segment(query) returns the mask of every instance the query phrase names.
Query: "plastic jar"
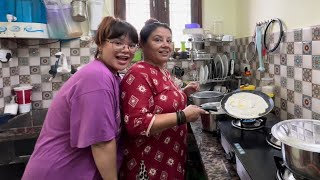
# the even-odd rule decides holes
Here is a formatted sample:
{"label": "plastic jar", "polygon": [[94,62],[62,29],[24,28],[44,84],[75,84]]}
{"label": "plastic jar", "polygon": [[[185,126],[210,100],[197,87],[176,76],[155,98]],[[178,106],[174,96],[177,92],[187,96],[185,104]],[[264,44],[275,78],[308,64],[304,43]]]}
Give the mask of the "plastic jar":
{"label": "plastic jar", "polygon": [[79,23],[74,22],[71,16],[71,6],[67,5],[60,5],[62,6],[56,5],[47,5],[47,25],[50,38],[61,39],[67,39],[80,37],[82,35],[82,31]]}

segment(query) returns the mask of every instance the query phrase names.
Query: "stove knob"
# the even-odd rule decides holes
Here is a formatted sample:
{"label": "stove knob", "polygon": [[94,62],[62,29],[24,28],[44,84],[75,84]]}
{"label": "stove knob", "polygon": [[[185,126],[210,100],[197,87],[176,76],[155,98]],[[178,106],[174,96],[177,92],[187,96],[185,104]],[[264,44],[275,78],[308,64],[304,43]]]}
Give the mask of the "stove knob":
{"label": "stove knob", "polygon": [[226,159],[230,162],[234,164],[236,164],[236,162],[235,153],[230,151],[230,152],[225,154]]}

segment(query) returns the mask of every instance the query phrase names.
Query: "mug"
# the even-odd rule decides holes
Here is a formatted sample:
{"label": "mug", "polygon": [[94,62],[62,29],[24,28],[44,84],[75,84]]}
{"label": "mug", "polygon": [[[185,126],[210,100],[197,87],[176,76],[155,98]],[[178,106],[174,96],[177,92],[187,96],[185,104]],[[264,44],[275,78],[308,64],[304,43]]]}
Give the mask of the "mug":
{"label": "mug", "polygon": [[23,86],[19,87],[15,87],[14,89],[16,96],[16,103],[18,104],[19,108],[19,112],[22,113],[29,112],[31,109],[31,102],[32,90],[32,86]]}
{"label": "mug", "polygon": [[182,77],[184,74],[184,69],[178,66],[174,66],[172,70],[172,74],[178,77]]}

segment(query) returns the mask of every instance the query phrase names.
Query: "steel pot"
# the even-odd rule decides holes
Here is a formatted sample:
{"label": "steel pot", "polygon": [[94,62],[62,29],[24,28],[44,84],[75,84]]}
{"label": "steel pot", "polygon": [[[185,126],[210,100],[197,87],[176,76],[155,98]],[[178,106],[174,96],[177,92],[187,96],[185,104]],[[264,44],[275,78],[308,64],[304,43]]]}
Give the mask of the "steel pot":
{"label": "steel pot", "polygon": [[311,180],[318,180],[320,176],[320,121],[316,120],[306,119],[294,119],[282,121],[273,126],[271,130],[273,136],[281,142],[282,146],[281,150],[284,161],[287,168],[291,171],[297,176]]}
{"label": "steel pot", "polygon": [[201,105],[205,103],[212,102],[221,102],[219,101],[223,98],[224,94],[220,92],[212,91],[200,91],[202,92],[197,92],[191,95],[192,100],[194,105],[200,106]]}
{"label": "steel pot", "polygon": [[217,107],[218,111],[209,111],[209,114],[201,114],[201,117],[202,129],[209,132],[216,132],[217,128],[217,121],[222,118],[223,118],[225,113],[224,112],[221,108],[218,108],[221,106],[220,102],[211,102],[203,104],[202,103],[201,107],[205,107],[207,106],[211,107],[213,106]]}

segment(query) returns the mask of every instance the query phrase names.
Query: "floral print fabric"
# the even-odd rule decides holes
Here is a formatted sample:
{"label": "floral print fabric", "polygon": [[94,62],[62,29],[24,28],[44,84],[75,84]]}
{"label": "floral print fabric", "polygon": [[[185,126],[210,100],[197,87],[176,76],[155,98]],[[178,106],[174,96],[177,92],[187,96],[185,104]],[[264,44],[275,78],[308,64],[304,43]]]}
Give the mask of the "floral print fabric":
{"label": "floral print fabric", "polygon": [[120,172],[121,179],[139,179],[140,165],[143,161],[148,175],[148,179],[184,179],[186,155],[186,147],[187,127],[185,124],[180,126],[175,126],[154,135],[149,136],[148,132],[157,114],[172,113],[185,108],[187,99],[186,95],[173,82],[168,71],[162,71],[157,67],[145,62],[139,62],[132,66],[124,78],[121,83],[121,91],[122,104],[125,126],[125,135],[124,139],[125,143],[124,158]]}

